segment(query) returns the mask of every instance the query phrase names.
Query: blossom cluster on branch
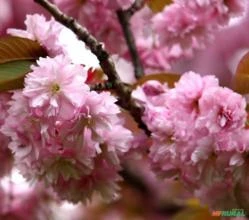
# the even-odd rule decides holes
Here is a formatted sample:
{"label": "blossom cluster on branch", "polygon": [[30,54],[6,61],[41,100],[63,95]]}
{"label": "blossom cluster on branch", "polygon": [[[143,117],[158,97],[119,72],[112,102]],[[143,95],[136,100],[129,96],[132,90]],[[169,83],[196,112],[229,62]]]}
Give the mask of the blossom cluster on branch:
{"label": "blossom cluster on branch", "polygon": [[[164,71],[171,68],[171,63],[182,57],[188,57],[193,56],[194,50],[199,49],[204,49],[207,42],[211,41],[214,33],[216,30],[229,23],[230,19],[235,16],[241,15],[245,8],[245,0],[231,0],[227,1],[219,0],[209,0],[205,1],[191,0],[175,0],[169,6],[165,7],[163,11],[155,14],[146,6],[136,13],[130,20],[132,31],[133,31],[138,50],[146,72],[151,73],[158,71]],[[92,33],[99,40],[104,42],[106,47],[110,52],[115,53],[127,58],[128,53],[119,23],[113,10],[118,8],[112,7],[111,2],[116,3],[120,1],[98,1],[92,0],[83,2],[67,0],[53,0],[65,12],[74,17]],[[131,1],[124,1],[120,6],[130,5],[125,2],[133,2]],[[116,44],[112,44],[115,40]]]}
{"label": "blossom cluster on branch", "polygon": [[[140,202],[146,197],[145,203],[149,217],[153,219],[165,219],[172,210],[179,211],[186,205],[172,200],[173,208],[164,204],[162,191],[176,183],[186,187],[179,200],[193,197],[199,199],[201,204],[206,205],[212,210],[223,210],[235,208],[242,208],[249,212],[248,187],[248,164],[249,140],[247,100],[240,94],[227,87],[222,87],[214,75],[202,75],[190,70],[181,75],[160,74],[154,77],[146,76],[159,71],[168,71],[173,63],[180,59],[194,56],[195,52],[206,47],[215,37],[215,32],[220,30],[229,23],[234,16],[240,16],[245,12],[246,0],[173,0],[159,11],[155,12],[149,7],[150,0],[143,1],[131,0],[53,0],[52,3],[46,0],[34,0],[54,16],[48,19],[45,15],[35,14],[26,16],[25,29],[14,27],[7,29],[7,35],[31,40],[47,53],[45,57],[32,58],[32,64],[25,76],[22,88],[3,90],[0,95],[0,155],[1,161],[0,178],[0,218],[27,219],[43,220],[51,218],[52,214],[49,206],[58,204],[62,201],[85,204],[95,199],[96,194],[108,202],[119,201],[122,188],[128,191],[131,184],[136,190]],[[27,182],[33,183],[32,188],[20,192],[12,179],[17,169]],[[34,210],[29,217],[25,216],[30,209]],[[21,204],[29,201],[25,210]],[[171,76],[177,78],[172,84]],[[0,71],[4,61],[0,61]],[[121,212],[119,208],[118,215],[122,216]]]}
{"label": "blossom cluster on branch", "polygon": [[[153,169],[161,176],[165,178],[179,178],[187,188],[190,191],[214,209],[220,208],[237,207],[235,191],[237,184],[244,184],[248,177],[246,173],[249,135],[249,131],[246,127],[247,114],[246,109],[246,100],[240,95],[225,87],[220,87],[216,78],[212,76],[206,76],[202,77],[198,74],[191,72],[184,74],[176,84],[174,88],[170,89],[156,81],[149,81],[138,88],[133,93],[134,98],[145,108],[143,120],[152,132],[152,145],[150,149],[150,156]],[[210,195],[211,190],[217,192],[212,194],[212,199]],[[228,195],[231,201],[226,202]]]}

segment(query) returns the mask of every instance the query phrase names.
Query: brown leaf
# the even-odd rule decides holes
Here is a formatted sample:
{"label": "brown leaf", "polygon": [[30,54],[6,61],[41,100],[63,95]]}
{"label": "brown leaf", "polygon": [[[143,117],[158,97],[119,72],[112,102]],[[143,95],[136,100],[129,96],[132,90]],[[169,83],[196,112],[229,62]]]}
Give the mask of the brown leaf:
{"label": "brown leaf", "polygon": [[171,4],[172,2],[172,0],[147,0],[147,3],[148,5],[154,13],[161,12],[165,6]]}
{"label": "brown leaf", "polygon": [[0,38],[0,91],[6,91],[16,89],[23,88],[23,83],[25,75],[30,71],[30,66],[36,62],[39,57],[46,57],[47,53],[44,48],[43,48],[36,42],[28,39],[17,37],[8,36]]}
{"label": "brown leaf", "polygon": [[236,73],[233,82],[233,89],[237,92],[241,94],[245,94],[249,93],[249,52],[245,54],[239,63],[237,69],[236,68]]}
{"label": "brown leaf", "polygon": [[233,87],[234,91],[238,92],[236,93],[244,94],[248,94],[249,92],[249,75],[243,74],[238,74],[240,75],[235,75],[235,77],[233,81]]}
{"label": "brown leaf", "polygon": [[46,50],[40,46],[38,42],[23,38],[10,36],[8,36],[0,38],[0,64],[19,60],[35,60],[39,58],[40,57],[45,57],[47,54]]}
{"label": "brown leaf", "polygon": [[240,61],[237,67],[236,71],[236,75],[244,74],[249,75],[249,52],[245,54]]}
{"label": "brown leaf", "polygon": [[132,86],[134,90],[137,86],[144,84],[147,81],[151,80],[155,80],[160,82],[163,83],[168,83],[169,87],[173,88],[174,87],[174,83],[178,81],[180,79],[181,75],[176,74],[172,73],[158,73],[160,74],[156,74],[146,75],[141,78]]}

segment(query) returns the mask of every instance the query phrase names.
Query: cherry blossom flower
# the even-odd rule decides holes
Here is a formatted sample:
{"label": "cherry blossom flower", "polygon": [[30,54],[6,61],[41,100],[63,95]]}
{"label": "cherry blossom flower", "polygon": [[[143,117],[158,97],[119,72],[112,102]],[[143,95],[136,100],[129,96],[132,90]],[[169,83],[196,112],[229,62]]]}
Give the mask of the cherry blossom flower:
{"label": "cherry blossom flower", "polygon": [[87,74],[83,67],[79,65],[74,65],[70,63],[70,60],[62,56],[58,56],[53,58],[40,58],[37,62],[38,66],[32,66],[31,68],[33,71],[28,74],[25,79],[25,87],[23,91],[24,95],[29,98],[30,106],[39,114],[45,114],[50,115],[59,114],[66,116],[72,115],[76,107],[78,107],[82,104],[83,100],[82,94],[90,89],[85,83],[86,78]]}
{"label": "cherry blossom flower", "polygon": [[[186,72],[175,85],[175,88],[168,88],[158,82],[150,81],[145,82],[142,86],[133,91],[132,95],[135,99],[145,110],[142,118],[148,128],[153,133],[151,134],[152,144],[151,142],[149,157],[151,161],[151,166],[155,173],[164,178],[178,178],[188,190],[201,199],[204,204],[208,203],[211,208],[223,207],[224,200],[229,197],[234,198],[235,189],[236,183],[244,182],[248,173],[247,159],[248,145],[248,132],[245,128],[245,124],[247,116],[245,99],[240,95],[227,88],[220,87],[217,79],[213,76],[201,76],[193,72]],[[226,187],[225,183],[230,184],[229,193],[221,193],[214,199],[210,198],[208,192],[212,191],[222,186]],[[235,199],[232,204],[237,205]]]}
{"label": "cherry blossom flower", "polygon": [[204,127],[208,129],[210,133],[216,133],[222,131],[236,131],[236,129],[241,129],[245,125],[247,114],[245,110],[246,103],[242,96],[238,94],[227,88],[215,87],[217,88],[211,88],[205,91],[199,101],[199,105],[200,115],[199,119],[197,119],[197,127]]}
{"label": "cherry blossom flower", "polygon": [[[49,56],[53,57],[59,55],[63,55],[69,58],[73,63],[78,64],[83,64],[86,69],[99,67],[98,61],[95,55],[92,54],[89,49],[87,49],[84,43],[78,40],[76,36],[73,32],[56,21],[52,18],[51,20],[47,21],[43,15],[36,14],[32,15],[27,15],[25,20],[26,30],[24,30],[9,28],[6,32],[14,36],[22,37],[37,41],[47,50]],[[86,56],[89,59],[85,59]]]}
{"label": "cherry blossom flower", "polygon": [[[10,103],[10,107],[8,111],[9,115],[1,129],[4,134],[11,138],[9,147],[14,154],[16,165],[26,179],[34,181],[42,181],[51,186],[54,191],[58,192],[58,196],[63,199],[67,199],[74,202],[89,200],[95,191],[100,193],[107,201],[116,196],[118,187],[116,183],[120,178],[117,172],[121,169],[120,164],[120,159],[129,149],[133,136],[131,132],[123,126],[124,122],[118,115],[120,112],[119,106],[115,105],[116,99],[107,92],[98,93],[93,91],[89,91],[89,87],[84,83],[86,76],[81,66],[72,64],[64,56],[58,56],[54,58],[41,58],[38,62],[38,66],[32,66],[33,72],[29,73],[25,81],[25,87],[23,91],[15,92]],[[106,175],[102,170],[105,166],[110,175]],[[77,193],[82,186],[85,189],[81,193]]]}

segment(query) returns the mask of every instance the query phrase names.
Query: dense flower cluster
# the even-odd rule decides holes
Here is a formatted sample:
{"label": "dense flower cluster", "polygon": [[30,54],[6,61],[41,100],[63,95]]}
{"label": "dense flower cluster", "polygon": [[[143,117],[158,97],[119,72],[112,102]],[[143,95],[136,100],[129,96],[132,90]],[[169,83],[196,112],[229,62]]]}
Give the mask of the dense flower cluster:
{"label": "dense flower cluster", "polygon": [[[186,72],[171,89],[167,83],[163,84],[158,81],[147,81],[133,90],[132,97],[143,112],[137,111],[134,117],[139,121],[141,116],[151,135],[145,135],[129,112],[118,106],[118,100],[130,102],[126,105],[135,111],[132,100],[122,100],[114,90],[120,85],[114,84],[113,93],[105,90],[93,91],[96,82],[103,82],[107,78],[100,68],[99,61],[84,43],[80,41],[74,33],[53,19],[47,20],[45,15],[33,14],[25,17],[26,30],[11,28],[6,33],[36,41],[46,50],[48,56],[36,60],[25,77],[23,89],[0,94],[0,157],[1,161],[0,176],[0,217],[12,219],[33,219],[42,220],[51,218],[50,201],[65,200],[75,203],[89,201],[98,194],[108,202],[119,197],[119,181],[123,179],[120,174],[123,168],[127,168],[121,174],[129,180],[123,184],[128,189],[129,182],[138,186],[140,207],[147,217],[159,219],[158,202],[173,197],[181,199],[195,196],[214,210],[245,207],[248,202],[247,196],[249,179],[248,174],[249,132],[247,123],[248,117],[246,100],[239,94],[226,87],[221,87],[216,76],[202,76],[192,71]],[[214,33],[230,22],[232,17],[242,15],[246,5],[246,0],[173,0],[160,11],[156,12],[149,7],[148,1],[144,1],[143,7],[130,17],[128,22],[135,39],[135,43],[146,73],[153,73],[170,69],[172,63],[180,58],[191,57],[196,50],[205,48],[207,43],[214,37]],[[137,82],[133,74],[135,67],[131,65],[129,52],[117,14],[117,10],[129,8],[136,0],[53,0],[62,10],[74,17],[90,31],[107,49],[123,82],[133,84]],[[0,0],[0,32],[14,20],[11,10],[13,1]],[[12,181],[13,164],[25,179],[34,185],[23,190]],[[177,183],[189,190],[181,195],[170,190]],[[121,209],[109,215],[118,218],[126,213]],[[136,177],[142,179],[142,184],[137,181]],[[102,76],[94,78],[97,72]],[[128,204],[134,199],[129,197]],[[126,210],[134,209],[133,205]],[[123,83],[124,89],[129,87]],[[6,14],[2,14],[3,7]]]}
{"label": "dense flower cluster", "polygon": [[169,69],[171,63],[176,60],[182,57],[189,57],[193,55],[194,50],[205,48],[206,43],[211,40],[215,31],[222,26],[226,25],[233,16],[242,14],[244,10],[246,3],[245,1],[231,1],[209,0],[205,1],[191,0],[175,0],[173,4],[165,7],[163,11],[150,17],[151,29],[151,34],[154,34],[151,38],[151,44],[140,44],[141,55],[146,65],[151,68],[160,70],[165,68]]}
{"label": "dense flower cluster", "polygon": [[[26,38],[37,41],[44,47],[45,47],[48,53],[51,57],[62,54],[69,58],[74,63],[79,64],[83,64],[86,69],[99,67],[97,57],[91,53],[89,49],[87,49],[84,43],[78,40],[71,30],[70,30],[54,20],[53,18],[48,21],[46,19],[43,15],[35,14],[33,15],[27,15],[25,20],[26,30],[22,30],[18,29],[10,28],[7,31],[8,34],[15,36]],[[85,57],[89,57],[86,60]]]}
{"label": "dense flower cluster", "polygon": [[[96,0],[84,1],[72,0],[74,1],[68,0],[55,0],[54,2],[71,16],[75,17],[78,21],[88,29],[97,39],[103,42],[108,50],[113,53],[122,54],[126,50],[125,43],[122,33],[122,30],[116,16],[115,11],[120,5],[122,3],[126,3],[125,5],[129,5],[128,3],[133,1],[127,0],[123,1],[117,0],[108,0],[102,1]],[[117,42],[114,45],[113,42]]]}
{"label": "dense flower cluster", "polygon": [[87,72],[79,65],[71,64],[69,59],[62,56],[57,56],[53,58],[41,58],[26,77],[24,90],[15,92],[8,111],[9,115],[6,119],[1,131],[7,136],[11,138],[9,146],[14,153],[16,165],[27,179],[32,180],[42,180],[53,187],[55,191],[58,191],[61,198],[67,199],[75,202],[88,199],[95,190],[101,192],[106,199],[111,198],[115,195],[113,191],[118,187],[114,183],[121,178],[116,174],[120,168],[119,156],[123,154],[129,150],[129,143],[132,137],[132,133],[123,127],[122,119],[118,117],[120,111],[117,105],[115,105],[116,99],[107,92],[97,93],[93,91],[89,91],[89,87],[85,83]]}
{"label": "dense flower cluster", "polygon": [[[145,68],[148,73],[170,69],[172,62],[182,57],[190,57],[196,49],[201,49],[205,48],[206,43],[211,40],[215,31],[223,26],[228,24],[231,18],[242,14],[245,8],[246,1],[242,0],[231,0],[227,1],[219,0],[209,0],[205,1],[189,0],[174,0],[172,4],[166,5],[161,12],[155,13],[146,5],[131,18],[131,25],[139,52]],[[117,53],[127,59],[127,50],[120,25],[113,9],[118,9],[117,5],[122,8],[126,8],[134,1],[100,1],[96,0],[84,1],[55,0],[55,3],[63,10],[79,20],[79,22],[88,28],[99,40],[104,42],[107,49],[113,53]],[[118,42],[113,45],[113,41]],[[105,19],[105,23],[101,22]]]}
{"label": "dense flower cluster", "polygon": [[[188,72],[183,75],[180,80],[176,83],[174,88],[170,89],[158,82],[149,81],[133,92],[133,96],[139,103],[145,107],[143,119],[152,133],[153,142],[150,151],[150,156],[153,168],[157,173],[165,177],[177,177],[194,193],[205,202],[209,202],[210,207],[215,208],[225,206],[227,197],[230,192],[232,198],[238,183],[243,183],[247,177],[245,173],[249,143],[249,131],[245,128],[247,115],[246,109],[246,103],[243,97],[229,89],[218,85],[218,80],[212,76],[206,76],[202,77],[194,72]],[[213,194],[210,200],[208,191],[216,190],[217,187],[217,192]],[[224,193],[225,189],[231,189],[228,193]],[[234,201],[233,207],[238,206]],[[220,188],[224,189],[218,192]]]}

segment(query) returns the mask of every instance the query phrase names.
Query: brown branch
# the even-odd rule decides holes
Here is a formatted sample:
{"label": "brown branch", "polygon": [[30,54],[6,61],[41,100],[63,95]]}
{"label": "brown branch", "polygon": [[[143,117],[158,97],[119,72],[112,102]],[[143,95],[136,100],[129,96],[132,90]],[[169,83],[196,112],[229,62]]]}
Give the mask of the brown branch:
{"label": "brown branch", "polygon": [[135,1],[131,6],[131,7],[125,10],[126,14],[128,14],[129,18],[136,12],[141,9],[144,5],[145,4],[145,0],[135,0]]}
{"label": "brown branch", "polygon": [[114,64],[111,60],[110,56],[107,51],[103,49],[103,45],[83,27],[77,22],[73,18],[66,15],[61,11],[53,4],[47,0],[35,0],[33,1],[39,4],[49,12],[51,13],[56,20],[74,32],[78,37],[81,40],[87,45],[93,54],[95,54],[99,61],[102,69],[107,76],[109,81],[112,82],[116,92],[120,99],[120,104],[123,108],[128,110],[130,112],[134,119],[138,124],[140,128],[145,130],[146,134],[150,135],[150,131],[148,130],[146,126],[141,119],[142,109],[136,106],[134,102],[131,98],[131,92],[130,88],[126,86],[121,80],[115,69]]}
{"label": "brown branch", "polygon": [[[123,165],[123,170],[118,173],[122,176],[126,183],[138,192],[144,197],[145,201],[146,201],[149,197],[151,202],[150,207],[153,210],[157,213],[161,215],[168,215],[172,216],[186,208],[185,204],[178,203],[175,201],[167,201],[169,202],[164,201],[160,201],[154,197],[154,190],[152,190],[149,184],[144,180],[142,176],[141,176],[137,173],[133,171],[124,164]],[[152,200],[156,199],[155,201]]]}
{"label": "brown branch", "polygon": [[119,22],[122,28],[127,45],[128,46],[134,68],[135,76],[138,79],[142,77],[144,73],[143,67],[136,47],[134,36],[131,30],[129,21],[130,19],[130,15],[128,12],[130,11],[121,10],[121,9],[117,11],[117,17],[118,15]]}
{"label": "brown branch", "polygon": [[90,84],[90,89],[92,90],[99,91],[106,90],[115,89],[112,83],[108,81],[99,83],[91,85]]}

